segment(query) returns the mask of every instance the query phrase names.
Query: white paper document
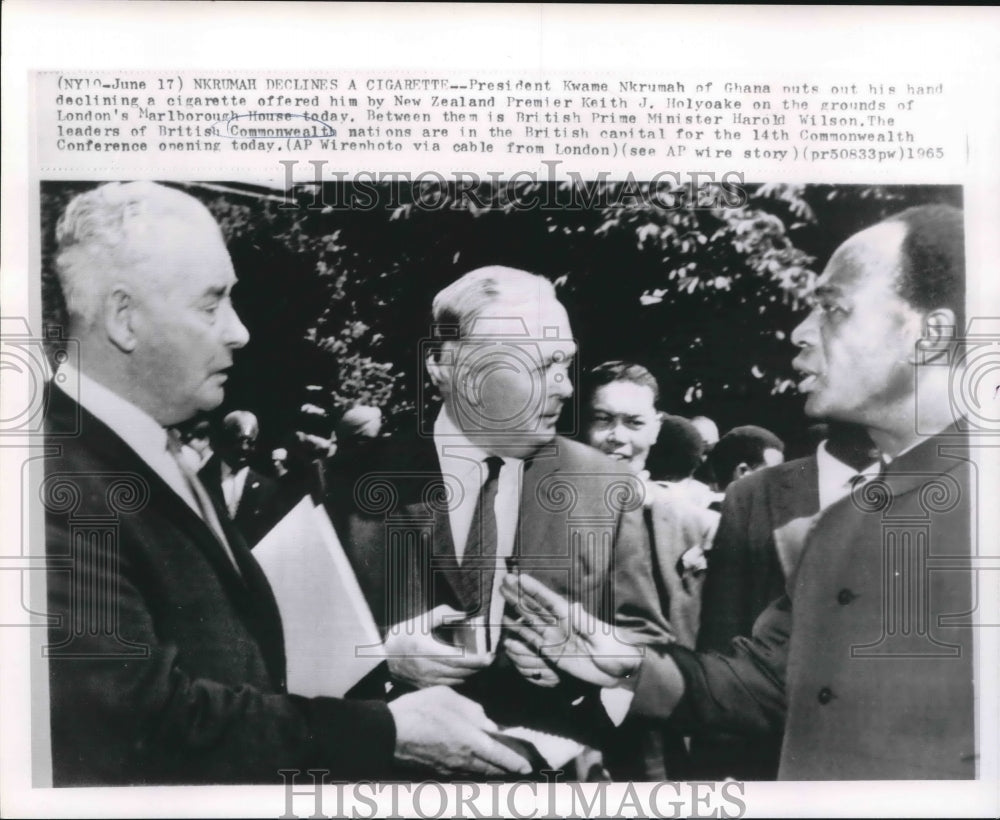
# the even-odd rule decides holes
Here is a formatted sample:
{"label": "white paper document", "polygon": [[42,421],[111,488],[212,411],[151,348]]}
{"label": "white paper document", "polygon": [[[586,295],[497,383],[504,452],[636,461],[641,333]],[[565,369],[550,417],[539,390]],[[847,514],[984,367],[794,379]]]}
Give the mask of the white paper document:
{"label": "white paper document", "polygon": [[288,692],[305,696],[343,696],[384,658],[379,631],[338,537],[324,509],[305,497],[262,539],[253,552],[271,584],[282,618],[287,662]]}
{"label": "white paper document", "polygon": [[522,726],[504,728],[501,734],[521,740],[531,744],[550,767],[557,769],[563,767],[585,749],[582,744],[571,739]]}

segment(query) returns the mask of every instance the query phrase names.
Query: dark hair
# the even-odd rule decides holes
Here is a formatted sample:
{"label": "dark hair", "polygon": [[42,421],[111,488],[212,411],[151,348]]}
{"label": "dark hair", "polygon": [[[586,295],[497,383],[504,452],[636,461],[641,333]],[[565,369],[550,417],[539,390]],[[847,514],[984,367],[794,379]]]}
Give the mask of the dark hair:
{"label": "dark hair", "polygon": [[752,469],[764,464],[764,451],[768,449],[776,449],[783,453],[785,448],[783,441],[770,431],[759,426],[747,425],[734,428],[721,437],[709,456],[715,474],[721,489],[731,482],[733,472],[740,463],[747,463]]}
{"label": "dark hair", "polygon": [[653,394],[653,402],[655,407],[659,400],[659,386],[656,379],[649,370],[640,364],[617,360],[604,362],[594,367],[584,375],[581,393],[584,404],[584,412],[587,412],[595,392],[601,387],[616,382],[630,382],[650,388]]}
{"label": "dark hair", "polygon": [[907,231],[902,246],[902,269],[896,290],[910,305],[921,310],[931,310],[937,308],[950,308],[957,318],[956,336],[962,336],[965,326],[965,267],[963,211],[949,205],[936,204],[913,207],[887,219],[886,222],[903,222]]}
{"label": "dark hair", "polygon": [[698,429],[687,419],[673,415],[665,415],[662,420],[660,431],[655,444],[651,449],[646,465],[653,479],[677,481],[690,477],[701,463],[706,445]]}

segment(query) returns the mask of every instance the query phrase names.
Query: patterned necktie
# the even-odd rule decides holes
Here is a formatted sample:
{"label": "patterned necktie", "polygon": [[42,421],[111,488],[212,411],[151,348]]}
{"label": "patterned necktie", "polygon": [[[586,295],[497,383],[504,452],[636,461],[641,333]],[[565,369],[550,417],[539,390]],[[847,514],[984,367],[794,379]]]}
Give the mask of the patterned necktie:
{"label": "patterned necktie", "polygon": [[472,615],[488,613],[496,565],[497,543],[498,539],[495,506],[498,490],[498,478],[504,460],[493,455],[484,460],[488,470],[487,479],[481,489],[471,525],[461,564],[456,577],[456,592],[463,607]]}
{"label": "patterned necktie", "polygon": [[191,469],[183,457],[179,440],[174,432],[168,430],[167,439],[167,449],[171,454],[178,465],[181,473],[196,502],[203,520],[209,527],[222,547],[237,572],[241,573],[232,549],[228,542],[214,506],[207,492],[195,473]]}

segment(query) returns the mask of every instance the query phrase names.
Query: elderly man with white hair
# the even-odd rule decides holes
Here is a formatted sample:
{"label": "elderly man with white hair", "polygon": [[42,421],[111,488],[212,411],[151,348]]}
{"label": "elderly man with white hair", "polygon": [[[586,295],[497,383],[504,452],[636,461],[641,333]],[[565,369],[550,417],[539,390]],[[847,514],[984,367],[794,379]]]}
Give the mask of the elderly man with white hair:
{"label": "elderly man with white hair", "polygon": [[56,267],[68,309],[69,335],[79,341],[79,370],[64,363],[47,390],[46,433],[59,452],[46,460],[45,484],[51,729],[54,782],[60,786],[135,784],[281,783],[281,769],[322,769],[341,779],[385,777],[400,764],[418,764],[443,774],[501,775],[528,770],[525,761],[486,733],[495,728],[479,707],[446,688],[432,688],[386,703],[288,694],[281,622],[268,582],[240,535],[178,454],[180,442],[165,429],[220,405],[235,352],[249,340],[230,299],[236,276],[218,225],[203,204],[178,190],[146,182],[106,184],[75,197],[58,223]]}

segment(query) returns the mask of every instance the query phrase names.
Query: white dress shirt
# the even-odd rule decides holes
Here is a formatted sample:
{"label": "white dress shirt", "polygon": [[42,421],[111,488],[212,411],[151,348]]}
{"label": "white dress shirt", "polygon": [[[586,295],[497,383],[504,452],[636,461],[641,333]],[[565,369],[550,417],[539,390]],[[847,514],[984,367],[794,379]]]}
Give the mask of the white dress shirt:
{"label": "white dress shirt", "polygon": [[818,446],[816,456],[817,461],[819,506],[821,511],[850,493],[855,476],[861,475],[866,482],[878,476],[881,467],[880,461],[876,460],[862,470],[857,470],[841,461],[829,453],[826,446],[827,441],[823,439]]}
{"label": "white dress shirt", "polygon": [[220,462],[221,485],[227,510],[231,519],[235,519],[244,490],[246,481],[249,471],[249,465],[245,466],[235,472],[224,460]]}
{"label": "white dress shirt", "polygon": [[[443,477],[450,490],[449,519],[458,563],[461,564],[480,492],[488,477],[485,459],[491,455],[469,441],[443,408],[435,421],[433,434]],[[507,569],[505,560],[513,551],[519,514],[524,464],[523,460],[505,456],[498,478],[498,489],[494,508],[497,525],[496,571],[494,577],[489,616],[490,645],[495,649],[500,639],[505,602],[499,588]],[[634,693],[621,688],[601,688],[600,699],[613,725],[619,725],[624,720]]]}
{"label": "white dress shirt", "polygon": [[[443,408],[434,423],[433,436],[443,479],[448,487],[451,501],[448,512],[457,563],[462,562],[479,496],[488,476],[488,469],[485,461],[491,454],[469,441]],[[499,588],[506,570],[506,560],[513,552],[519,512],[524,461],[504,455],[497,481],[497,494],[494,506],[497,529],[496,569],[490,601],[489,626],[492,647],[496,647],[499,641],[504,604]]]}
{"label": "white dress shirt", "polygon": [[110,428],[202,518],[200,508],[175,458],[167,449],[167,431],[155,420],[144,411],[80,371],[67,362],[60,365],[53,383]]}

